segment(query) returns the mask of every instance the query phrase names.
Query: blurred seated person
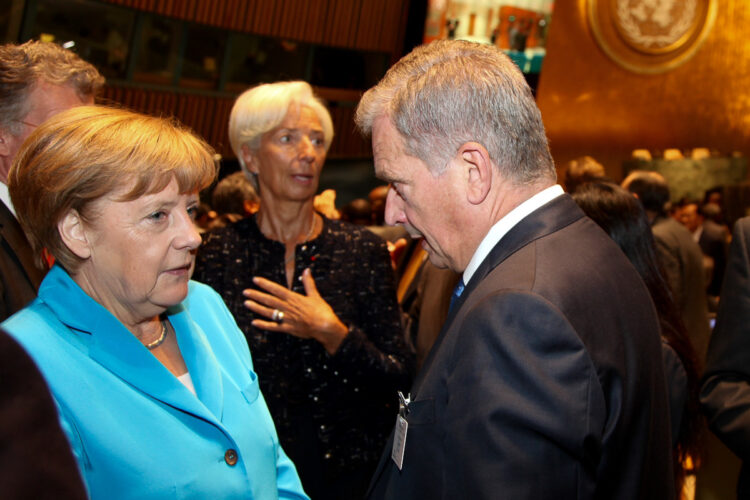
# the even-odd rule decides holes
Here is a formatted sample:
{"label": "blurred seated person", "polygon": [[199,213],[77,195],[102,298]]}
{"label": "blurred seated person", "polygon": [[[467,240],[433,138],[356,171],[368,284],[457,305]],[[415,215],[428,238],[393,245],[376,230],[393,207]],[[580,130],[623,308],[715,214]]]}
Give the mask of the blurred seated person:
{"label": "blurred seated person", "polygon": [[208,225],[211,230],[221,227],[253,214],[258,210],[260,202],[259,198],[251,182],[242,171],[230,174],[219,181],[213,191],[211,199],[212,208],[216,211],[217,217]]}
{"label": "blurred seated person", "polygon": [[671,421],[676,491],[681,491],[685,475],[685,465],[689,457],[693,464],[699,463],[700,457],[699,439],[703,424],[698,400],[699,380],[699,363],[659,263],[650,225],[640,202],[628,192],[615,184],[606,182],[592,182],[579,186],[573,197],[582,210],[610,235],[629,259],[645,282],[658,313],[664,350],[663,354],[670,398]]}
{"label": "blurred seated person", "polygon": [[363,228],[327,217],[313,208],[322,166],[333,137],[333,125],[328,111],[306,82],[297,81],[259,85],[244,92],[236,101],[230,116],[229,139],[243,169],[253,177],[261,202],[258,213],[208,235],[198,254],[195,277],[220,292],[251,346],[256,369],[283,447],[296,464],[306,490],[313,499],[354,499],[363,497],[398,410],[396,390],[409,390],[413,357],[405,344],[388,251],[385,242]]}
{"label": "blurred seated person", "polygon": [[76,461],[71,451],[70,445],[61,428],[56,408],[43,377],[34,362],[20,345],[4,331],[0,330],[0,412],[0,482],[4,498],[13,499],[27,498],[46,499],[85,500],[87,496]]}
{"label": "blurred seated person", "polygon": [[565,169],[563,185],[567,193],[574,193],[578,186],[586,182],[597,180],[606,180],[606,175],[604,167],[592,157],[588,156],[583,156],[569,161]]}
{"label": "blurred seated person", "polygon": [[41,284],[37,299],[2,325],[30,353],[47,380],[89,494],[93,499],[234,498],[306,498],[294,466],[281,448],[254,371],[248,346],[221,297],[208,287],[189,280],[200,238],[193,223],[200,191],[216,178],[209,146],[188,131],[167,120],[104,107],[79,107],[56,115],[31,134],[17,156],[9,175],[10,193],[20,221],[37,256],[45,247],[57,260]]}
{"label": "blurred seated person", "polygon": [[356,198],[341,208],[341,220],[350,223],[362,226],[366,226],[370,225],[371,219],[371,208],[369,200],[362,198]]}

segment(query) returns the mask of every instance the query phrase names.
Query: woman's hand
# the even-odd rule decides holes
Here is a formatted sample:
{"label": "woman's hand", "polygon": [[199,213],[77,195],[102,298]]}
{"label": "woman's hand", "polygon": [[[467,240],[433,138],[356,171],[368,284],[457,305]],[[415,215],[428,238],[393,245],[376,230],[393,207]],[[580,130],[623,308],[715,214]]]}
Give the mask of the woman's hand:
{"label": "woman's hand", "polygon": [[[334,354],[348,333],[348,328],[342,323],[328,304],[319,294],[309,267],[303,271],[302,280],[305,290],[305,295],[301,295],[265,278],[257,277],[253,278],[253,282],[267,293],[258,290],[246,289],[242,293],[247,299],[243,305],[258,315],[265,316],[268,320],[256,319],[251,322],[254,327],[271,331],[282,332],[302,338],[311,338],[319,341],[330,355]],[[283,313],[283,321],[273,321],[274,309]]]}

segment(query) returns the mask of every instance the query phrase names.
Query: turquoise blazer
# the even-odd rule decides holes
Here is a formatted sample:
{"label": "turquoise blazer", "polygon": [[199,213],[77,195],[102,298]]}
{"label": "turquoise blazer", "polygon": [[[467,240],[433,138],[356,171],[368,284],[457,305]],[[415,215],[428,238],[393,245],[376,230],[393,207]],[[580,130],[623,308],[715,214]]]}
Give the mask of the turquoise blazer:
{"label": "turquoise blazer", "polygon": [[58,407],[62,425],[69,439],[91,497],[111,499],[218,498],[277,499],[307,499],[294,466],[280,446],[275,429],[257,382],[246,340],[219,295],[207,286],[191,281],[185,301],[167,311],[197,393],[197,397],[172,375],[116,318],[84,292],[60,266],[54,266],[43,281],[36,300],[1,325],[27,349],[46,378]]}

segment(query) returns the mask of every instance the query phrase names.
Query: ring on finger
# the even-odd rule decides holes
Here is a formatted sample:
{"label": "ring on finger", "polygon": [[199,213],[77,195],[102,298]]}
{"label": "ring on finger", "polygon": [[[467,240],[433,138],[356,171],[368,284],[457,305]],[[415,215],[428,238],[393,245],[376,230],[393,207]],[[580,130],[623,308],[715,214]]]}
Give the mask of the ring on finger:
{"label": "ring on finger", "polygon": [[275,322],[279,323],[283,322],[283,321],[285,314],[284,312],[277,309],[274,309],[272,313],[272,320]]}

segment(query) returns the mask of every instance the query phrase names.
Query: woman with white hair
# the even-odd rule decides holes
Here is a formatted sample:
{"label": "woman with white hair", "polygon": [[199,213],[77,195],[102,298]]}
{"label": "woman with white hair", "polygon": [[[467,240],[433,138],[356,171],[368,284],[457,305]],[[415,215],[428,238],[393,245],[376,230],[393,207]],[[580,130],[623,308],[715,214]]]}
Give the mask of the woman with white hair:
{"label": "woman with white hair", "polygon": [[229,133],[232,146],[245,172],[257,185],[261,208],[256,214],[208,235],[199,251],[195,278],[216,288],[234,314],[251,347],[255,365],[284,449],[296,464],[305,489],[312,498],[362,498],[396,415],[397,391],[409,388],[412,359],[403,337],[389,255],[384,242],[361,227],[328,219],[313,209],[321,169],[334,134],[330,115],[306,82],[282,82],[254,87],[239,96],[230,115]]}

